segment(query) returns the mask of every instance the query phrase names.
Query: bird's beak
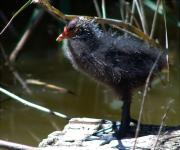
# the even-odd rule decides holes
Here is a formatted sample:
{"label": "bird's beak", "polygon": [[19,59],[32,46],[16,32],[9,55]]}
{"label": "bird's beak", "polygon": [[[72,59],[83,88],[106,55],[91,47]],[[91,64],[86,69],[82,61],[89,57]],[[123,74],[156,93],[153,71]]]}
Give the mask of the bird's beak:
{"label": "bird's beak", "polygon": [[64,30],[59,36],[58,36],[56,40],[57,42],[61,42],[63,39],[68,38],[71,36],[71,31],[70,33],[65,25]]}

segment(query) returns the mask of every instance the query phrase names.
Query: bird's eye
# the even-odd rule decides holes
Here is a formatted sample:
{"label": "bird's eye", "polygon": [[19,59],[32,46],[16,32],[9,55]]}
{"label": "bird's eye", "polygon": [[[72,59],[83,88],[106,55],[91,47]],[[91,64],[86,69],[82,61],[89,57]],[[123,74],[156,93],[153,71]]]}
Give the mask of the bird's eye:
{"label": "bird's eye", "polygon": [[68,25],[68,27],[69,31],[73,31],[76,27],[78,19],[77,18],[71,21],[70,22]]}
{"label": "bird's eye", "polygon": [[73,31],[75,27],[74,25],[69,25],[68,28],[69,31]]}
{"label": "bird's eye", "polygon": [[74,30],[76,26],[76,22],[77,21],[73,20],[69,23],[68,28],[70,30]]}

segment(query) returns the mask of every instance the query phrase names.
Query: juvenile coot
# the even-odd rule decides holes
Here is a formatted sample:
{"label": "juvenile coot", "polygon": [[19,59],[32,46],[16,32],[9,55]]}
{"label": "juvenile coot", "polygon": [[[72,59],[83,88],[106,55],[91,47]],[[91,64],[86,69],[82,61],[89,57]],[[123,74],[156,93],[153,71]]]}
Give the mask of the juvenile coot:
{"label": "juvenile coot", "polygon": [[[68,39],[68,48],[65,53],[76,69],[84,73],[90,77],[103,84],[108,86],[115,91],[115,92],[123,102],[121,117],[121,123],[120,128],[118,132],[119,137],[124,137],[128,129],[131,120],[130,113],[130,108],[132,96],[132,91],[136,88],[141,86],[145,84],[146,80],[151,69],[156,59],[160,53],[159,49],[152,47],[145,42],[136,38],[129,36],[120,36],[117,34],[112,34],[112,32],[106,32],[101,30],[93,21],[88,19],[84,17],[78,17],[70,21],[68,25],[64,27],[64,31],[57,39],[58,43],[64,39]],[[153,72],[152,77],[164,67],[166,63],[165,55],[161,55],[159,59]]]}

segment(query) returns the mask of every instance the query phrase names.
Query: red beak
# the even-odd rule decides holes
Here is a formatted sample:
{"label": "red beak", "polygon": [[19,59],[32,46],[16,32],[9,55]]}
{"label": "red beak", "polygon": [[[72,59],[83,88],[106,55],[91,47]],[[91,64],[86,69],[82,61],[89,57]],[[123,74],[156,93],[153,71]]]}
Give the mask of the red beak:
{"label": "red beak", "polygon": [[64,39],[70,37],[70,35],[71,35],[66,26],[65,25],[64,30],[57,38],[56,41],[59,42],[60,42]]}

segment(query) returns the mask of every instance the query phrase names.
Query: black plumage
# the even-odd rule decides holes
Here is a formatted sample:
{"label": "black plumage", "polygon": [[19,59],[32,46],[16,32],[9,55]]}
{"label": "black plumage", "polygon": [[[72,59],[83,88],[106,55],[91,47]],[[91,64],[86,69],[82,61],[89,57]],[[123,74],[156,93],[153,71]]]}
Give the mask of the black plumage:
{"label": "black plumage", "polygon": [[[129,36],[120,36],[117,34],[112,34],[112,32],[105,32],[100,29],[94,22],[83,17],[79,17],[74,19],[64,28],[64,32],[57,38],[57,41],[61,41],[62,39],[67,38],[68,40],[68,49],[65,53],[71,61],[73,65],[76,69],[81,71],[97,81],[102,83],[108,86],[115,91],[115,92],[124,103],[122,110],[120,133],[120,137],[123,137],[127,131],[131,120],[130,115],[130,108],[132,93],[133,89],[142,86],[145,82],[152,67],[156,59],[160,53],[159,49],[152,47],[145,42],[136,38]],[[153,72],[152,78],[158,72],[165,66],[166,62],[165,55],[161,55],[159,59]]]}

